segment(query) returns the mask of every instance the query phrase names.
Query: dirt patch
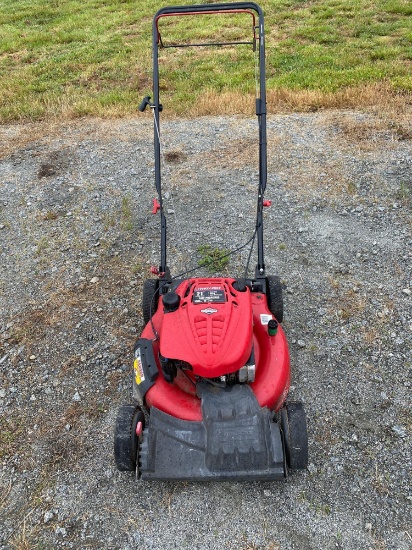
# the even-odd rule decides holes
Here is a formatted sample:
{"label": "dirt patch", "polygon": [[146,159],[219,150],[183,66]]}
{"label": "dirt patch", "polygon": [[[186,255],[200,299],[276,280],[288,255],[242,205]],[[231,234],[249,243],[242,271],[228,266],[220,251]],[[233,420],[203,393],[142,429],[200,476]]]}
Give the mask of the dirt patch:
{"label": "dirt patch", "polygon": [[164,155],[165,161],[171,163],[176,163],[183,162],[187,158],[185,154],[181,151],[167,151]]}
{"label": "dirt patch", "polygon": [[404,124],[388,120],[383,120],[378,118],[373,121],[368,120],[364,120],[346,116],[336,120],[335,125],[336,132],[349,141],[360,143],[365,147],[366,142],[370,149],[375,145],[382,146],[382,142],[389,142],[406,140],[410,140],[412,136],[411,130]]}
{"label": "dirt patch", "polygon": [[66,148],[49,153],[43,158],[38,170],[37,174],[39,179],[57,175],[67,170],[70,163],[70,150]]}

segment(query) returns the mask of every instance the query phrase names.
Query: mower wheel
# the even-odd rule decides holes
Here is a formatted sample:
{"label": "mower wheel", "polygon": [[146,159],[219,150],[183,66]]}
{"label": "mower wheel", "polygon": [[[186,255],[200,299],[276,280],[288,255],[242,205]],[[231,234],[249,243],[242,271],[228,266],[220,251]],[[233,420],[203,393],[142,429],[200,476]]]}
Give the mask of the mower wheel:
{"label": "mower wheel", "polygon": [[266,280],[267,282],[267,301],[269,309],[279,323],[282,323],[283,319],[283,301],[282,288],[279,276],[268,276]]}
{"label": "mower wheel", "polygon": [[289,402],[284,405],[281,410],[281,427],[283,431],[287,465],[292,470],[303,470],[307,468],[308,464],[308,442],[306,416],[303,406],[301,402]]}
{"label": "mower wheel", "polygon": [[139,428],[140,432],[143,430],[145,421],[144,414],[140,408],[133,405],[124,405],[119,408],[115,426],[114,441],[114,452],[116,467],[121,471],[135,471],[138,461],[138,455],[140,443],[138,435],[136,433],[136,428]]}
{"label": "mower wheel", "polygon": [[158,286],[159,288],[159,283],[158,279],[148,279],[144,282],[143,289],[142,306],[143,314],[143,318],[145,325],[149,322],[151,318],[157,309],[159,297]]}

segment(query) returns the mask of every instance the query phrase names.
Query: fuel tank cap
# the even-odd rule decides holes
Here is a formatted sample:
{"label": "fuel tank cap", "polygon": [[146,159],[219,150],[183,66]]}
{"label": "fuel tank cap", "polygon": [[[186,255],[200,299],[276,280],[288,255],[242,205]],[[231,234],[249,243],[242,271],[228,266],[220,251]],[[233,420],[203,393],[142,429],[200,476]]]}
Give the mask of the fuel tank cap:
{"label": "fuel tank cap", "polygon": [[176,311],[179,307],[180,303],[180,296],[174,291],[170,291],[163,295],[163,300],[164,312],[167,313]]}

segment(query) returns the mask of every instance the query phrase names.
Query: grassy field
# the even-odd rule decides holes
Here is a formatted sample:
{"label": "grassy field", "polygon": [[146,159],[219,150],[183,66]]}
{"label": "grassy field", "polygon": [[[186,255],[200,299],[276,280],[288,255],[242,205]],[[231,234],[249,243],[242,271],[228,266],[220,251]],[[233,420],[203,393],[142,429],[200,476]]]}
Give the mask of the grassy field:
{"label": "grassy field", "polygon": [[[151,92],[151,22],[154,12],[162,6],[199,2],[175,0],[0,0],[0,122],[78,117],[87,115],[121,116],[135,112],[142,96]],[[268,102],[271,110],[356,106],[390,96],[402,97],[405,102],[412,102],[412,2],[408,0],[323,0],[319,1],[261,0],[266,17]],[[162,99],[166,113],[206,114],[225,111],[248,111],[254,104],[246,100],[254,91],[254,54],[250,47],[237,47],[163,50],[161,54]],[[241,39],[250,37],[250,17],[243,15],[200,16],[189,21],[185,18],[160,21],[164,40]]]}

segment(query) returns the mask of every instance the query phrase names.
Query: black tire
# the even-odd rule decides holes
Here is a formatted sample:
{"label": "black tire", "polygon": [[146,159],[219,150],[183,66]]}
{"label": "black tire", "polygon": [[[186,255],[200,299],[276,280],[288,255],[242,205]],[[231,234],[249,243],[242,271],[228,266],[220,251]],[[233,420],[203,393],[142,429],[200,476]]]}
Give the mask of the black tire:
{"label": "black tire", "polygon": [[159,285],[158,279],[147,279],[144,283],[143,287],[142,306],[144,324],[146,325],[157,310],[159,295],[158,289]]}
{"label": "black tire", "polygon": [[114,455],[117,468],[121,471],[135,471],[138,459],[139,444],[139,440],[136,434],[136,427],[138,422],[142,422],[142,426],[144,427],[145,418],[142,410],[134,405],[124,405],[119,408],[115,426],[114,441]]}
{"label": "black tire", "polygon": [[267,286],[267,301],[269,309],[279,323],[283,323],[283,297],[282,288],[279,276],[269,276],[266,278]]}
{"label": "black tire", "polygon": [[307,468],[308,464],[308,441],[306,415],[303,406],[301,402],[288,402],[281,410],[281,426],[284,437],[286,460],[288,467],[292,470],[303,470]]}

